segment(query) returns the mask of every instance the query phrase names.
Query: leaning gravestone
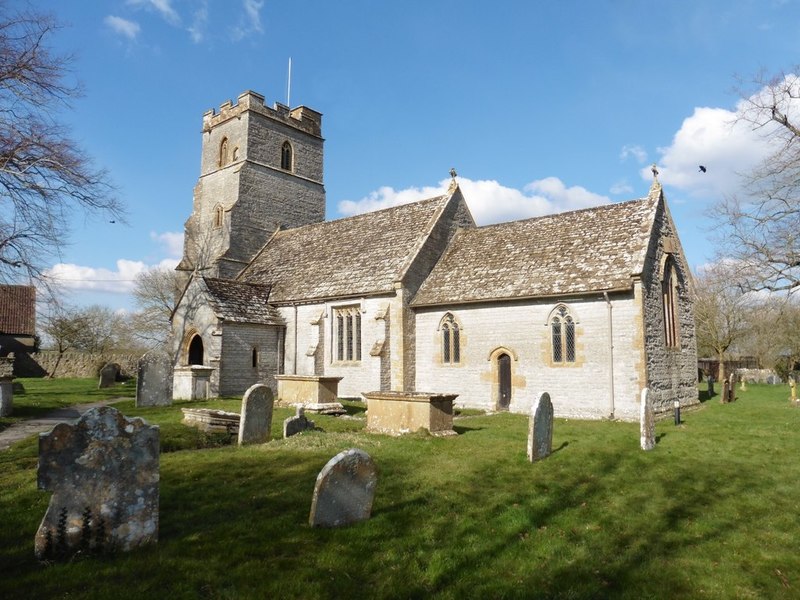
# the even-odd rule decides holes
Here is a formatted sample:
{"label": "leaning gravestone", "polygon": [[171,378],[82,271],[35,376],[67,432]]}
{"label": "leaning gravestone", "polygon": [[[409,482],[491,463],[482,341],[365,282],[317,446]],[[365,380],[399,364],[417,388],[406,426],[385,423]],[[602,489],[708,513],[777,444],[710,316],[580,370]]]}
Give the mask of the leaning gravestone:
{"label": "leaning gravestone", "polygon": [[100,371],[100,375],[98,388],[103,388],[112,387],[115,383],[120,373],[120,365],[113,363],[107,363]]}
{"label": "leaning gravestone", "polygon": [[172,404],[172,361],[166,352],[153,351],[145,354],[139,359],[137,371],[136,406],[140,407],[159,406],[167,406]]}
{"label": "leaning gravestone", "polygon": [[641,393],[640,408],[640,441],[641,449],[647,451],[652,450],[655,446],[655,413],[652,399],[650,394],[648,388],[644,388]]}
{"label": "leaning gravestone", "polygon": [[305,415],[303,407],[296,407],[296,415],[285,419],[283,423],[283,437],[287,438],[302,432],[309,430],[313,430],[315,426],[314,422],[309,420]]}
{"label": "leaning gravestone", "polygon": [[348,525],[369,519],[377,483],[377,473],[374,463],[368,454],[359,449],[351,449],[341,452],[331,459],[320,472],[316,480],[309,519],[310,526],[333,527]]}
{"label": "leaning gravestone", "polygon": [[545,458],[551,454],[552,450],[553,415],[553,406],[549,394],[545,392],[541,394],[534,405],[529,421],[529,429],[527,453],[529,461],[533,462]]}
{"label": "leaning gravestone", "polygon": [[159,516],[159,429],[138,418],[127,418],[113,407],[104,406],[87,411],[76,424],[60,423],[50,432],[39,436],[38,488],[53,491],[47,511],[35,536],[35,555],[39,560],[54,559],[64,560],[79,552],[99,552],[126,551],[138,546],[157,541]]}
{"label": "leaning gravestone", "polygon": [[273,409],[273,395],[271,389],[263,384],[255,384],[246,391],[243,398],[238,436],[239,445],[266,443],[270,439]]}

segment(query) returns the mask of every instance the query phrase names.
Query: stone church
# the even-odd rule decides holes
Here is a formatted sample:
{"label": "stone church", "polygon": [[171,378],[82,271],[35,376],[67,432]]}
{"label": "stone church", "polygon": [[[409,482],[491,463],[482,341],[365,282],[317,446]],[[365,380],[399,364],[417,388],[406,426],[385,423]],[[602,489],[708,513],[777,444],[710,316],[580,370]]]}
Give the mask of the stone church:
{"label": "stone church", "polygon": [[204,373],[210,395],[239,395],[259,381],[277,390],[275,375],[340,377],[338,392],[341,397],[361,397],[362,392],[394,390],[458,394],[458,406],[528,413],[540,390],[550,392],[557,417],[638,419],[640,391],[648,386],[660,411],[670,410],[675,399],[685,405],[696,403],[696,355],[690,272],[659,182],[655,179],[647,197],[598,207],[477,228],[455,178],[445,195],[339,220],[325,221],[322,114],[306,107],[266,106],[261,95],[249,91],[203,116],[201,174],[194,191],[194,209],[186,223],[184,255],[177,269],[185,275],[186,287],[173,315],[176,398],[187,392],[188,372]]}

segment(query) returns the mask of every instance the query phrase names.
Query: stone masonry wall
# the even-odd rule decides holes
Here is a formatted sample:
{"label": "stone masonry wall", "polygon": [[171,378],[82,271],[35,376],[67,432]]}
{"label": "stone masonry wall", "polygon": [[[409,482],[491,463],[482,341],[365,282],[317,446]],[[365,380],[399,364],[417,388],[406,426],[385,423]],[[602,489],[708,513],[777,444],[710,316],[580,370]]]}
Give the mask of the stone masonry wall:
{"label": "stone masonry wall", "polygon": [[40,376],[45,374],[50,375],[56,368],[55,377],[60,378],[80,377],[82,378],[99,376],[100,369],[107,363],[118,363],[121,368],[121,375],[125,377],[136,377],[138,362],[143,353],[110,353],[100,354],[76,352],[66,352],[58,363],[58,351],[42,351],[27,354],[24,361],[26,367],[22,373],[15,365],[15,376]]}
{"label": "stone masonry wall", "polygon": [[[224,396],[241,396],[252,384],[263,383],[272,389],[273,394],[277,394],[277,383],[274,377],[279,371],[280,350],[278,346],[280,327],[253,324],[227,323],[222,324],[222,360],[218,363],[219,377],[218,394]],[[254,347],[257,351],[257,366],[253,367],[252,361]]]}
{"label": "stone masonry wall", "polygon": [[[503,351],[511,356],[512,396],[509,411],[528,414],[540,392],[550,392],[556,416],[580,418],[604,418],[610,415],[611,363],[608,350],[608,307],[602,296],[570,299],[566,304],[576,321],[576,363],[552,363],[549,319],[558,302],[551,300],[507,302],[456,307],[449,310],[460,324],[461,360],[460,364],[442,364],[440,322],[447,311],[442,308],[417,309],[416,320],[417,357],[416,372],[416,390],[425,392],[458,394],[456,405],[496,411],[498,395],[497,356]],[[631,293],[611,296],[613,321],[615,417],[627,420],[638,419],[639,366],[643,360],[642,349],[631,334],[639,317],[639,308]]]}

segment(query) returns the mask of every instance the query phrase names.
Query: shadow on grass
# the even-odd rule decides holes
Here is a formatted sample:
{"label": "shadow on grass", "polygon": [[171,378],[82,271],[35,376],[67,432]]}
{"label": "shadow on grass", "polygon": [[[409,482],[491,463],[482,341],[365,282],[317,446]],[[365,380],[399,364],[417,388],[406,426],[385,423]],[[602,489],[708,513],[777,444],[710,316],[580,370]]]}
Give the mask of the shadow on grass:
{"label": "shadow on grass", "polygon": [[482,427],[470,427],[459,425],[454,425],[453,430],[460,435],[469,432],[480,431],[486,428]]}

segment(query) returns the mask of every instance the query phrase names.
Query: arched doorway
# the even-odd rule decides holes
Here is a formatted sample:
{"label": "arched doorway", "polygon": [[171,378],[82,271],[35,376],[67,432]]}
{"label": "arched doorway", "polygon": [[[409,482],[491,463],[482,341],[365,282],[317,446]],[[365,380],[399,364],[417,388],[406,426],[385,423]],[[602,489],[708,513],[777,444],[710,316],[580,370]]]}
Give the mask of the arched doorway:
{"label": "arched doorway", "polygon": [[497,405],[499,410],[508,410],[510,405],[511,397],[511,359],[508,354],[502,353],[497,357],[498,377],[498,394]]}
{"label": "arched doorway", "polygon": [[190,342],[188,350],[188,365],[203,365],[203,354],[204,352],[202,339],[200,335],[194,335]]}

